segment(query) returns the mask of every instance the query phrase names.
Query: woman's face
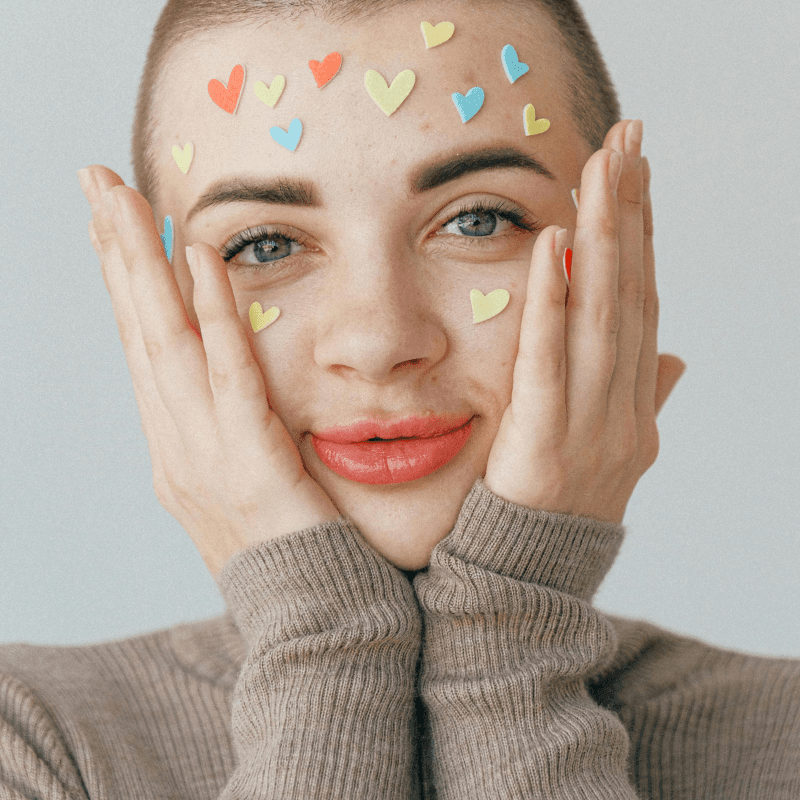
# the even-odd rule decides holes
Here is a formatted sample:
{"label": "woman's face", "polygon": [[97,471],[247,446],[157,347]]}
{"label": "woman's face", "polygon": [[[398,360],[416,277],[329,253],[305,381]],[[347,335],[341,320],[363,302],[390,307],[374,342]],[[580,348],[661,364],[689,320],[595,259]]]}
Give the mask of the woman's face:
{"label": "woman's face", "polygon": [[[173,267],[193,323],[192,282],[183,253],[183,245],[206,241],[229,259],[229,274],[238,308],[262,372],[271,405],[296,441],[307,469],[380,554],[404,570],[424,568],[434,545],[447,535],[474,480],[483,475],[496,430],[508,404],[531,253],[538,232],[551,224],[574,227],[575,211],[571,195],[590,152],[571,119],[561,51],[548,21],[528,9],[523,18],[502,4],[480,10],[465,3],[437,6],[409,3],[373,18],[337,25],[306,14],[295,20],[222,28],[180,45],[171,59],[157,104],[160,189],[157,214],[173,216],[177,233]],[[363,421],[394,421],[436,417],[444,428],[467,427],[438,441],[361,445],[315,443],[312,434],[348,441],[423,433],[416,422],[410,427],[329,431]],[[388,117],[367,94],[363,76],[374,68],[390,82],[403,70],[413,69],[417,83],[397,111]],[[212,77],[226,82],[234,64],[247,67],[244,89],[235,115],[225,113],[212,102],[205,87]],[[471,290],[508,290],[510,304],[496,317],[474,324]],[[320,90],[307,64],[335,51],[343,55],[341,71]],[[477,86],[485,91],[484,106],[464,124],[450,96]],[[420,29],[421,21],[456,23],[455,35],[445,43],[427,50]],[[501,50],[511,43],[531,70],[512,85],[501,66]],[[302,139],[293,153],[270,137],[271,126],[286,128],[295,117],[303,123]],[[254,334],[247,315],[253,302],[281,309],[277,322]],[[257,80],[269,85],[278,74],[286,77],[286,87],[274,109],[264,104],[253,91]],[[522,110],[529,103],[552,124],[544,134],[525,136]],[[185,176],[172,161],[171,147],[193,142],[194,161]],[[261,192],[236,196],[245,185]],[[222,191],[228,198],[204,202]]]}

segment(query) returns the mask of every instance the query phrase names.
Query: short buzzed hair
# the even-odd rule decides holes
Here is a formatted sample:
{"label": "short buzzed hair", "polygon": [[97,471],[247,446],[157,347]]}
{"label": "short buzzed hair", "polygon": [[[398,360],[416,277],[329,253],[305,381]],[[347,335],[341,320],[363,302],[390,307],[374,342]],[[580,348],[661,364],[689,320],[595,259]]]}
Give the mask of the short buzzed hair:
{"label": "short buzzed hair", "polygon": [[[372,16],[409,0],[168,0],[156,24],[140,82],[132,134],[132,161],[136,188],[154,208],[160,187],[153,144],[157,131],[154,106],[160,76],[174,47],[196,35],[212,29],[244,22],[256,17],[287,19],[309,12],[318,13],[336,22]],[[487,6],[502,2],[519,7],[538,7],[552,20],[569,56],[566,78],[570,93],[570,107],[577,129],[592,151],[600,149],[607,131],[620,120],[621,112],[617,94],[598,46],[577,0],[484,0]],[[477,0],[463,0],[474,6]]]}

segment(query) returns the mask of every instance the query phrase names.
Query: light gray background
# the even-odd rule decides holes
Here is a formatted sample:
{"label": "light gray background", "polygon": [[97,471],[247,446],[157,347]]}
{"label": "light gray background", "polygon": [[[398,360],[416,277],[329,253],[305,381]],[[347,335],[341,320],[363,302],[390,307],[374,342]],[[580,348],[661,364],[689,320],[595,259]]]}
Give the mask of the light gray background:
{"label": "light gray background", "polygon": [[[641,618],[722,646],[763,654],[800,657],[800,492],[798,276],[799,229],[798,11],[789,3],[602,0],[587,0],[584,6],[620,91],[625,116],[645,119],[645,150],[653,167],[659,289],[663,307],[659,349],[681,355],[689,369],[660,417],[662,448],[658,462],[641,481],[626,512],[627,539],[595,602],[606,611]],[[90,214],[74,173],[85,164],[104,163],[130,182],[129,135],[137,83],[161,0],[6,3],[0,39],[3,99],[0,138],[0,231],[2,274],[0,297],[0,641],[70,644],[115,638],[221,613],[224,604],[189,537],[158,503],[153,493],[149,456],[108,296],[85,229]]]}

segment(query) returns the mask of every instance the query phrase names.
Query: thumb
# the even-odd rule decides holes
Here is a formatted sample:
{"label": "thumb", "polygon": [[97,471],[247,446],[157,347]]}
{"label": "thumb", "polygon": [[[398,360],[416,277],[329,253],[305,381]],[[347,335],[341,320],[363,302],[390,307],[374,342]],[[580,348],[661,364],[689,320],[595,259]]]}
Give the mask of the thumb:
{"label": "thumb", "polygon": [[657,381],[655,399],[655,413],[657,415],[686,369],[686,363],[676,356],[668,354],[660,354],[658,358],[658,364]]}

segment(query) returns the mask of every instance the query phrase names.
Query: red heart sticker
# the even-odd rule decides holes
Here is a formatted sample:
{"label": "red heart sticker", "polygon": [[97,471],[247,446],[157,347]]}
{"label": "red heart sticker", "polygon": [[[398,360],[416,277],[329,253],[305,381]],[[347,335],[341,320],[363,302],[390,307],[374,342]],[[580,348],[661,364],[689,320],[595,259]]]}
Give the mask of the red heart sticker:
{"label": "red heart sticker", "polygon": [[208,91],[211,98],[217,106],[231,115],[236,111],[242,91],[245,75],[245,71],[243,65],[236,65],[231,72],[227,86],[217,79],[212,79],[208,85]]}
{"label": "red heart sticker", "polygon": [[342,60],[342,56],[338,52],[334,52],[327,55],[321,63],[315,60],[309,61],[309,66],[315,78],[318,88],[321,88],[329,82],[338,72],[341,66]]}
{"label": "red heart sticker", "polygon": [[571,277],[571,271],[573,256],[573,252],[571,248],[566,248],[564,255],[563,265],[568,284],[569,284]]}

